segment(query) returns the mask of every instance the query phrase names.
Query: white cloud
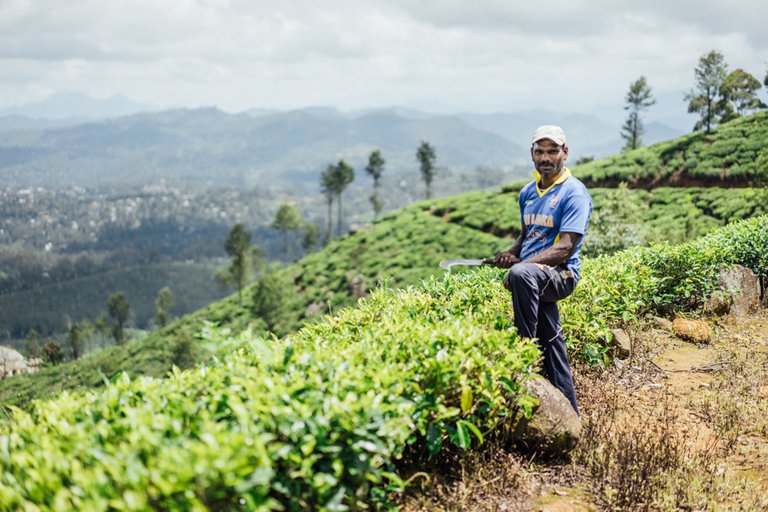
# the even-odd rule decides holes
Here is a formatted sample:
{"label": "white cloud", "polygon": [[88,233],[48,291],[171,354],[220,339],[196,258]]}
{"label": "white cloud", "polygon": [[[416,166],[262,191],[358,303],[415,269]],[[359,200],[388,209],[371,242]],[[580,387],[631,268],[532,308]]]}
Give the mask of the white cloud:
{"label": "white cloud", "polygon": [[643,73],[657,92],[689,89],[698,57],[713,48],[723,52],[731,68],[741,67],[763,78],[768,57],[768,32],[761,26],[768,17],[768,3],[763,0],[647,2],[595,0],[550,0],[547,4],[501,0],[366,1],[128,0],[0,0],[0,63],[4,70],[0,83],[3,106],[31,101],[56,90],[81,90],[99,96],[122,94],[139,101],[163,105],[219,105],[232,111],[257,106],[286,108],[314,104],[335,104],[346,108],[427,101],[454,105],[458,108],[494,110],[526,107],[582,108],[606,102],[620,103],[629,82]]}

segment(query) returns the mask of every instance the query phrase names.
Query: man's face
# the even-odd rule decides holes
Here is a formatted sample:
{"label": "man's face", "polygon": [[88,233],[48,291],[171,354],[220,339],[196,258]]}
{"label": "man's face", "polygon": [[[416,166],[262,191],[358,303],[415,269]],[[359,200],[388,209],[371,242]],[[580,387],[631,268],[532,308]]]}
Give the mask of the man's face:
{"label": "man's face", "polygon": [[531,149],[532,159],[536,169],[542,177],[550,177],[558,175],[563,168],[564,162],[567,158],[568,152],[567,146],[560,146],[550,139],[543,139],[534,143]]}

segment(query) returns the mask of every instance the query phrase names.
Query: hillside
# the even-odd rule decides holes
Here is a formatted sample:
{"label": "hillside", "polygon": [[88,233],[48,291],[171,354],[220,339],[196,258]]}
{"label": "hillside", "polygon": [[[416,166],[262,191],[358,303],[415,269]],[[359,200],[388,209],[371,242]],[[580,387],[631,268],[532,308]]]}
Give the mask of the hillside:
{"label": "hillside", "polygon": [[768,112],[761,112],[720,125],[710,133],[699,132],[602,160],[589,163],[579,167],[576,173],[588,186],[615,186],[622,181],[633,187],[652,188],[666,185],[687,187],[696,186],[748,187],[765,186],[768,181]]}
{"label": "hillside", "polygon": [[[509,246],[519,230],[517,210],[517,186],[509,186],[495,192],[474,192],[413,205],[383,217],[370,228],[335,240],[322,250],[306,257],[278,273],[278,286],[286,291],[277,307],[269,308],[268,326],[279,335],[293,331],[305,323],[353,304],[381,281],[388,287],[404,287],[443,273],[437,263],[445,258],[489,256]],[[598,254],[622,249],[629,245],[663,241],[678,243],[690,240],[736,220],[768,214],[766,189],[736,188],[679,188],[664,187],[650,190],[591,188],[596,210],[584,249],[587,253]],[[265,310],[253,300],[258,283],[244,290],[242,307],[233,295],[182,319],[164,330],[150,334],[146,340],[57,368],[47,368],[38,376],[16,377],[0,382],[0,404],[25,404],[33,397],[50,395],[64,389],[100,385],[120,368],[133,376],[145,374],[162,377],[174,364],[187,366],[206,353],[197,348],[197,336],[208,322],[239,332],[251,325],[259,333],[268,327],[256,312]],[[742,120],[721,127],[713,136],[723,131],[733,134],[732,125],[746,122]],[[753,116],[765,124],[766,116]],[[55,378],[59,371],[68,378]],[[615,233],[620,228],[619,242]]]}
{"label": "hillside", "polygon": [[[159,379],[118,377],[102,391],[62,395],[54,401],[33,403],[30,412],[15,410],[11,419],[0,425],[0,445],[7,456],[0,459],[0,497],[7,510],[32,503],[48,507],[88,509],[124,502],[127,509],[224,509],[240,505],[250,510],[271,508],[345,510],[375,503],[388,503],[407,487],[405,465],[420,467],[433,457],[467,450],[504,433],[535,406],[527,391],[539,352],[529,340],[518,339],[506,311],[508,296],[500,284],[501,270],[488,268],[434,279],[404,290],[380,289],[359,304],[283,338],[266,341],[249,333],[233,336],[228,330],[209,328],[202,336],[226,355],[200,368]],[[586,361],[598,362],[609,327],[639,321],[644,315],[694,311],[717,286],[717,270],[736,262],[768,277],[768,215],[731,224],[693,242],[676,246],[663,245],[587,260],[582,273],[589,277],[563,305],[564,328],[570,347]],[[675,507],[696,499],[685,482],[674,481],[669,495]],[[637,476],[641,486],[665,475],[654,468],[649,473],[618,467]],[[704,489],[707,500],[722,497]],[[596,460],[596,471],[605,466]]]}

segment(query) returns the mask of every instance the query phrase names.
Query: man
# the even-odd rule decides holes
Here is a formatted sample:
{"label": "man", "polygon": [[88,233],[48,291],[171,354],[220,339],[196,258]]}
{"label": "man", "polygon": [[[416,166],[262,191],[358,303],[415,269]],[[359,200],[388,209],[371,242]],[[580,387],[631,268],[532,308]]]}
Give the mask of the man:
{"label": "man", "polygon": [[497,254],[492,263],[500,268],[511,268],[504,279],[504,285],[512,294],[514,323],[520,335],[536,339],[543,353],[545,375],[568,399],[578,414],[578,407],[561,327],[557,303],[572,293],[580,276],[579,252],[592,210],[592,200],[584,184],[573,176],[564,165],[568,152],[565,133],[559,126],[545,125],[535,131],[532,140],[531,155],[535,167],[534,180],[521,190],[519,198],[521,221],[521,233],[515,244],[508,250]]}

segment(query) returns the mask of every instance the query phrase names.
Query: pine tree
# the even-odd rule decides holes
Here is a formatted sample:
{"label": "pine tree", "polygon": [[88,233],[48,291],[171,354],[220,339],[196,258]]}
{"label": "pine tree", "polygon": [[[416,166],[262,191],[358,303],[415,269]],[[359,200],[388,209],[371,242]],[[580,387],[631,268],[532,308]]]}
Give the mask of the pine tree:
{"label": "pine tree", "polygon": [[370,199],[374,212],[374,219],[376,219],[382,210],[383,202],[379,196],[380,188],[380,182],[384,169],[385,160],[383,158],[379,149],[376,149],[370,154],[368,164],[365,169],[368,174],[373,178],[374,182],[373,187],[374,189]]}
{"label": "pine tree", "polygon": [[635,81],[631,83],[625,99],[625,110],[629,110],[629,115],[622,129],[621,135],[626,141],[624,149],[626,151],[638,148],[642,145],[641,139],[644,129],[639,113],[655,104],[651,89],[648,85],[644,76],[642,76]]}
{"label": "pine tree", "polygon": [[426,198],[431,199],[431,186],[435,173],[435,166],[434,164],[436,157],[434,149],[427,141],[422,140],[416,154],[416,158],[420,164],[420,168],[421,174],[426,186]]}
{"label": "pine tree", "polygon": [[708,134],[723,112],[723,104],[720,100],[720,88],[727,74],[727,67],[723,55],[719,52],[712,50],[700,58],[698,66],[694,71],[696,82],[696,89],[689,92],[684,98],[688,103],[688,113],[699,113],[701,117],[694,126],[694,131],[704,128]]}

